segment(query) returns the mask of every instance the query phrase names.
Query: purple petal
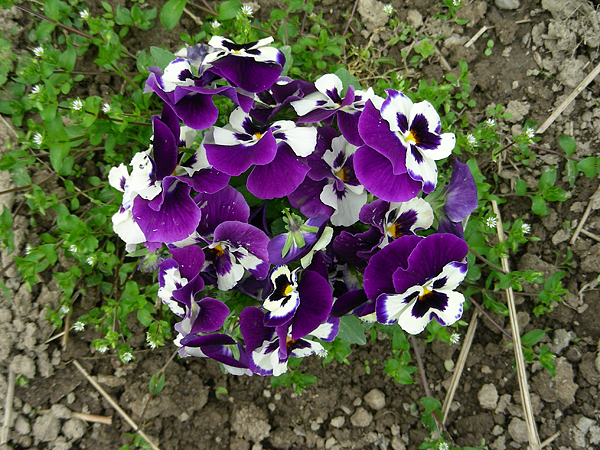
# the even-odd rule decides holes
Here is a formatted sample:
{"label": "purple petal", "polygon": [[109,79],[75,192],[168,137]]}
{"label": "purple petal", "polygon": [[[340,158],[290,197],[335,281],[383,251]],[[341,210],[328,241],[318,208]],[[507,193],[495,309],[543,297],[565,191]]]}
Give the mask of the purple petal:
{"label": "purple petal", "polygon": [[337,116],[337,120],[338,126],[342,135],[349,143],[358,147],[364,145],[364,142],[359,133],[358,125],[361,112],[348,113],[344,111],[338,111]]}
{"label": "purple petal", "polygon": [[473,177],[467,164],[463,164],[456,158],[450,182],[443,191],[446,193],[446,202],[443,208],[444,212],[449,219],[454,222],[460,222],[471,214],[478,207],[477,190],[476,185]]}
{"label": "purple petal", "polygon": [[307,335],[327,320],[332,306],[333,299],[332,294],[332,290],[327,280],[317,273],[311,270],[305,270],[302,275],[298,288],[300,295],[300,304],[296,312],[292,326],[292,331],[291,335],[292,339],[298,339]]}
{"label": "purple petal", "polygon": [[266,63],[258,62],[251,58],[244,57],[240,57],[233,55],[228,55],[211,63],[212,67],[210,71],[218,74],[229,81],[233,85],[241,88],[249,92],[255,93],[265,90],[275,83],[282,72],[283,68],[280,64],[274,63]]}
{"label": "purple petal", "polygon": [[371,257],[368,265],[365,270],[363,281],[364,289],[368,297],[371,301],[375,301],[379,295],[384,294],[396,293],[393,277],[395,272],[400,269],[406,269],[408,266],[408,260],[415,247],[424,239],[418,236],[408,235],[410,236],[403,236],[393,242]]}
{"label": "purple petal", "polygon": [[407,201],[417,196],[421,189],[422,183],[414,180],[406,173],[398,175],[394,174],[390,161],[383,155],[366,145],[359,148],[354,155],[354,165],[357,177],[361,184],[372,194],[386,201],[395,202],[402,202]]}
{"label": "purple petal", "polygon": [[242,247],[246,249],[255,256],[263,261],[268,261],[268,255],[267,246],[269,239],[263,231],[251,225],[237,221],[229,221],[221,223],[217,226],[214,232],[214,242],[227,241],[231,243],[233,247]]}
{"label": "purple petal", "polygon": [[[461,262],[466,256],[468,252],[468,247],[465,241],[451,234],[433,234],[421,240],[416,246],[408,258],[408,266],[400,268],[405,271],[399,271],[393,275],[393,283],[397,293],[403,293],[409,288],[416,284],[422,285],[428,280],[440,274],[446,264],[454,261]],[[410,236],[405,236],[391,243],[387,248]]]}
{"label": "purple petal", "polygon": [[191,186],[196,192],[205,193],[215,193],[229,184],[230,176],[222,172],[215,169],[201,169],[193,174],[191,177],[187,176],[178,176],[177,178]]}
{"label": "purple petal", "polygon": [[277,152],[277,143],[270,129],[253,145],[241,145],[228,146],[206,143],[205,145],[208,161],[213,167],[231,176],[237,176],[244,172],[253,165],[263,165],[269,163],[274,159]]}
{"label": "purple petal", "polygon": [[331,216],[335,212],[333,208],[324,204],[320,199],[320,195],[324,188],[327,184],[327,180],[315,181],[307,177],[305,179],[295,191],[288,195],[288,199],[293,207],[298,208],[307,217],[315,217],[321,215]]}
{"label": "purple petal", "polygon": [[271,340],[274,334],[274,328],[264,327],[264,319],[265,313],[255,307],[246,307],[239,314],[240,331],[244,339],[247,353],[249,354],[257,348],[261,347],[265,340]]}
{"label": "purple petal", "polygon": [[228,307],[221,301],[208,297],[196,302],[200,308],[198,315],[192,324],[190,334],[213,332],[222,327],[230,311]]}
{"label": "purple petal", "polygon": [[250,208],[241,194],[231,186],[227,186],[214,194],[204,193],[199,193],[193,200],[199,205],[202,216],[197,230],[200,235],[206,236],[212,234],[217,226],[221,223],[227,221],[234,221],[247,222],[250,214]]}
{"label": "purple petal", "polygon": [[293,192],[303,181],[309,169],[307,165],[303,163],[303,158],[297,157],[288,144],[281,144],[278,149],[276,156],[270,163],[254,167],[247,180],[247,188],[252,194],[261,199],[266,199],[281,198]]}
{"label": "purple petal", "polygon": [[199,274],[203,267],[205,260],[204,252],[200,247],[193,245],[182,248],[173,248],[169,250],[173,256],[173,259],[178,263],[181,276],[189,280],[190,280]]}
{"label": "purple petal", "polygon": [[218,109],[213,103],[211,95],[190,92],[176,103],[171,105],[179,117],[185,125],[197,130],[207,129],[215,123],[218,117]]}
{"label": "purple petal", "polygon": [[[154,134],[153,139],[153,153],[156,170],[156,179],[160,181],[167,176],[171,175],[177,166],[178,158],[177,139],[168,125],[162,122],[158,116],[154,116],[152,121]],[[165,104],[165,109],[168,107]],[[176,131],[179,133],[179,129]]]}
{"label": "purple petal", "polygon": [[360,116],[358,129],[361,137],[365,144],[376,150],[387,158],[392,164],[394,174],[400,174],[406,172],[405,156],[408,149],[390,128],[388,122],[382,118],[380,112],[373,104],[371,100],[368,100]]}
{"label": "purple petal", "polygon": [[365,303],[369,302],[365,292],[362,288],[358,290],[350,291],[344,294],[337,298],[333,305],[330,315],[332,317],[340,317],[344,316]]}
{"label": "purple petal", "polygon": [[193,233],[200,222],[201,212],[195,202],[190,197],[190,187],[186,184],[178,181],[171,177],[167,177],[163,182],[162,203],[159,210],[153,209],[148,201],[138,196],[134,201],[132,212],[134,219],[141,229],[149,242],[158,242],[171,243],[185,239]]}
{"label": "purple petal", "polygon": [[181,340],[182,346],[193,347],[217,346],[220,345],[231,345],[237,343],[230,336],[223,334],[213,334],[201,336],[197,336],[192,334],[189,334]]}

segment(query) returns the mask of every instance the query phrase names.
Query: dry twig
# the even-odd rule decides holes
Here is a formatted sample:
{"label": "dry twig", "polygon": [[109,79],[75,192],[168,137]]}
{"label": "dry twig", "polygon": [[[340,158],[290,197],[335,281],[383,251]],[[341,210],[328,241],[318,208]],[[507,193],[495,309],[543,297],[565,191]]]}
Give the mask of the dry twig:
{"label": "dry twig", "polygon": [[2,433],[0,439],[0,444],[4,445],[8,443],[8,440],[10,428],[10,424],[12,420],[13,405],[15,382],[15,375],[14,371],[9,368],[7,393],[6,395],[4,413],[4,421],[2,429]]}
{"label": "dry twig", "polygon": [[[526,423],[529,441],[528,450],[541,450],[541,445],[533,414],[524,358],[521,345],[521,341],[516,309],[512,287],[510,287],[506,290],[507,296],[507,303],[512,334],[518,380],[521,399]],[[497,231],[499,242],[502,243],[505,239],[500,212],[496,201],[492,200],[493,210],[497,218]],[[509,272],[508,258],[502,256],[501,260],[503,269],[507,272]]]}
{"label": "dry twig", "polygon": [[570,241],[570,243],[572,246],[575,242],[579,234],[583,232],[582,229],[588,217],[592,210],[600,209],[600,185],[598,188],[590,198],[587,206],[581,219],[580,220],[578,225]]}
{"label": "dry twig", "polygon": [[574,90],[563,102],[538,129],[536,133],[540,134],[544,132],[560,115],[570,104],[600,73],[600,62],[584,79],[580,83]]}
{"label": "dry twig", "polygon": [[488,28],[487,26],[483,26],[464,46],[466,48],[467,48],[473,45],[477,40]]}
{"label": "dry twig", "polygon": [[441,412],[442,412],[442,424],[445,424],[455,392],[458,386],[474,336],[477,325],[478,311],[474,311],[466,334],[463,343],[454,371],[449,389],[444,400]]}
{"label": "dry twig", "polygon": [[89,375],[85,369],[81,366],[77,360],[72,360],[75,366],[93,386],[123,418],[135,431],[138,434],[150,445],[153,450],[160,450],[159,448],[146,433],[142,431],[139,427],[123,409],[118,404],[99,384],[96,380]]}

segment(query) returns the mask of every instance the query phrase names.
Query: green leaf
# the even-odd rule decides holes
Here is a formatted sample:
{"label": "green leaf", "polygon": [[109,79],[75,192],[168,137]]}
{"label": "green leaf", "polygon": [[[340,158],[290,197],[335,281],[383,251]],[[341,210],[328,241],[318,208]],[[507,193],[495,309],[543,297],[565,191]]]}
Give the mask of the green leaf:
{"label": "green leaf", "polygon": [[138,309],[137,312],[137,318],[140,323],[145,327],[149,327],[153,320],[151,313],[148,310],[144,309]]}
{"label": "green leaf", "polygon": [[343,340],[351,344],[355,344],[364,345],[366,342],[366,338],[362,321],[355,316],[343,316],[340,321],[338,337]]}
{"label": "green leaf", "polygon": [[230,0],[224,2],[219,5],[219,13],[217,19],[222,22],[228,20],[235,18],[238,12],[242,8],[242,3],[237,0]]}
{"label": "green leaf", "polygon": [[343,84],[343,96],[346,93],[349,86],[354,86],[357,90],[362,88],[360,84],[357,80],[348,70],[344,68],[339,68],[335,73],[341,80]]}
{"label": "green leaf", "polygon": [[572,156],[574,153],[576,149],[576,143],[572,137],[566,135],[562,135],[559,139],[559,144],[560,146],[565,152],[568,156]]}
{"label": "green leaf", "polygon": [[556,169],[554,168],[550,168],[550,169],[543,173],[540,178],[539,183],[539,190],[542,191],[546,190],[548,187],[553,186],[556,180]]}
{"label": "green leaf", "polygon": [[46,0],[44,6],[44,11],[49,18],[53,20],[58,21],[60,20],[59,9],[59,1],[57,0]]}
{"label": "green leaf", "polygon": [[590,178],[595,177],[596,173],[596,166],[598,166],[598,161],[600,161],[600,158],[588,157],[577,163],[577,169],[585,174],[585,176]]}
{"label": "green leaf", "polygon": [[152,396],[159,394],[163,390],[165,382],[165,374],[162,370],[152,376],[149,383],[149,391]]}
{"label": "green leaf", "polygon": [[527,189],[527,185],[526,181],[521,179],[517,179],[515,185],[515,192],[522,196],[526,195]]}
{"label": "green leaf", "polygon": [[169,51],[158,47],[153,46],[149,49],[154,60],[154,65],[158,67],[163,71],[168,65],[171,62],[175,59],[175,55]]}
{"label": "green leaf", "polygon": [[173,29],[177,24],[182,14],[183,10],[187,3],[187,0],[169,0],[162,8],[160,16],[160,20],[164,27],[168,30]]}
{"label": "green leaf", "polygon": [[550,213],[546,205],[545,201],[541,195],[537,194],[532,199],[532,206],[531,210],[536,214],[542,216],[547,215]]}
{"label": "green leaf", "polygon": [[523,346],[528,347],[532,347],[538,343],[543,338],[546,333],[546,330],[534,329],[521,337],[521,342]]}

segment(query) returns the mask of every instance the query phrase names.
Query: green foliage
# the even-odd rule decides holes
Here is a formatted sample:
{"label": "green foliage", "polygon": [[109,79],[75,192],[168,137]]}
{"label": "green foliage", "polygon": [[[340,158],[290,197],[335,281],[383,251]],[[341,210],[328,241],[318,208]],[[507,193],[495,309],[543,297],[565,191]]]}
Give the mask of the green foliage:
{"label": "green foliage", "polygon": [[406,340],[406,336],[403,330],[396,326],[393,327],[397,329],[392,336],[392,350],[393,358],[388,359],[384,365],[384,372],[391,377],[397,382],[401,384],[413,384],[412,374],[418,371],[416,367],[409,365],[411,360],[411,356],[409,352],[410,348],[410,343]]}

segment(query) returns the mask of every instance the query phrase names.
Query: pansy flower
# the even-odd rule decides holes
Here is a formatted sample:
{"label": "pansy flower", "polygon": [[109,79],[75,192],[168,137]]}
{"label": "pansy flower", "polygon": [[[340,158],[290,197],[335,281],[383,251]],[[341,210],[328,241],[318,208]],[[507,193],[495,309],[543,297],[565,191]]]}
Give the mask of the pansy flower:
{"label": "pansy flower", "polygon": [[373,194],[386,201],[406,201],[416,196],[421,189],[426,193],[432,193],[437,183],[437,170],[436,161],[447,157],[451,154],[455,144],[455,137],[453,133],[441,133],[441,122],[439,116],[432,105],[426,101],[414,104],[407,96],[389,88],[387,98],[382,102],[373,99],[367,102],[359,121],[359,132],[366,145],[361,147],[357,153],[357,175],[362,184]]}
{"label": "pansy flower", "polygon": [[346,95],[342,99],[343,84],[340,78],[334,74],[327,74],[322,76],[315,82],[316,92],[307,95],[300,99],[290,103],[300,117],[298,123],[310,123],[323,121],[326,125],[330,125],[334,115],[337,115],[338,126],[343,136],[353,145],[360,146],[363,142],[358,132],[358,120],[367,100],[375,96],[371,87],[366,91],[355,90],[354,86],[349,86]]}
{"label": "pansy flower", "polygon": [[202,62],[202,68],[224,78],[232,85],[248,92],[256,93],[266,89],[276,82],[282,71],[285,64],[285,58],[282,52],[270,45],[273,41],[272,37],[265,38],[246,44],[237,44],[230,40],[219,36],[213,36],[208,43],[212,51],[205,56]]}
{"label": "pansy flower", "polygon": [[296,339],[306,336],[326,321],[329,315],[333,301],[332,290],[327,280],[314,270],[305,270],[301,272],[299,277],[299,268],[292,271],[286,266],[281,266],[274,269],[271,275],[272,290],[263,303],[263,308],[268,311],[265,317],[265,326],[274,327],[289,325],[292,338]]}
{"label": "pansy flower", "polygon": [[313,152],[317,139],[317,130],[312,127],[297,127],[293,121],[279,121],[265,125],[256,124],[249,115],[238,108],[231,114],[229,124],[224,127],[213,127],[205,133],[204,140],[208,160],[215,168],[233,176],[239,175],[254,165],[253,169],[248,178],[247,186],[250,192],[259,198],[268,199],[286,196],[299,186],[309,169],[302,159]]}
{"label": "pansy flower", "polygon": [[391,243],[371,258],[364,274],[364,289],[368,298],[376,303],[375,308],[378,322],[384,324],[398,323],[402,329],[411,334],[417,334],[424,330],[428,323],[435,318],[443,326],[453,324],[462,317],[464,296],[455,290],[465,277],[467,270],[466,256],[468,252],[468,247],[465,241],[451,234],[434,234],[424,238],[417,236],[403,236]]}
{"label": "pansy flower", "polygon": [[292,206],[299,208],[303,214],[309,217],[314,217],[321,214],[331,214],[331,224],[338,226],[349,226],[358,221],[360,209],[367,201],[367,193],[356,177],[354,161],[354,153],[358,147],[352,145],[342,136],[333,137],[331,128],[319,129],[320,137],[317,146],[325,150],[319,158],[320,150],[309,159],[311,169],[303,183],[288,198]]}
{"label": "pansy flower", "polygon": [[250,113],[253,118],[264,124],[268,122],[272,117],[284,107],[292,102],[300,99],[316,90],[313,84],[302,80],[292,80],[291,78],[282,76],[268,89],[255,94],[255,100],[254,105]]}
{"label": "pansy flower", "polygon": [[258,279],[262,279],[267,276],[269,268],[267,246],[269,240],[265,233],[252,225],[236,221],[227,221],[220,224],[215,228],[212,242],[206,250],[206,260],[212,264],[217,280],[217,285],[220,290],[230,290],[241,280],[247,270]]}
{"label": "pansy flower", "polygon": [[333,338],[335,331],[335,325],[328,323],[323,327],[316,328],[310,336],[294,339],[289,333],[289,329],[287,325],[279,327],[271,327],[264,325],[265,319],[265,313],[256,307],[247,307],[240,314],[240,330],[244,339],[250,368],[253,373],[263,376],[268,375],[279,376],[287,371],[287,364],[290,356],[301,358],[314,354],[325,356],[326,352],[322,344],[311,338],[313,336],[317,338]]}

